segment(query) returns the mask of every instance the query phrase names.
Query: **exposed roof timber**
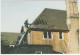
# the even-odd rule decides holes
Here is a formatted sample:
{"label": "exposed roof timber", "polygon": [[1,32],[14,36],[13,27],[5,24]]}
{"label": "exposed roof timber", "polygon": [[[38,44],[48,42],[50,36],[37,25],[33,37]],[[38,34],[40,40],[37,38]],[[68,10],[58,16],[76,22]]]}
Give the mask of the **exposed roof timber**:
{"label": "exposed roof timber", "polygon": [[[41,14],[35,19],[30,28],[43,28],[47,29],[45,28],[50,29],[56,29],[65,30],[63,29],[68,30],[68,28],[66,24],[66,20],[67,16],[66,11],[62,10],[53,9],[47,8],[45,8]],[[42,21],[43,19],[43,23]]]}

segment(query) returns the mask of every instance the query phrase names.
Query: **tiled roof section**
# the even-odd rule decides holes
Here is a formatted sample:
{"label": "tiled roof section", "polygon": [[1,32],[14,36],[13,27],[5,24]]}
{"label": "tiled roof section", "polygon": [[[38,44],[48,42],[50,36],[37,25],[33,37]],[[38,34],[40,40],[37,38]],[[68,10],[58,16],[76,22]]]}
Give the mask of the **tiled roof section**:
{"label": "tiled roof section", "polygon": [[49,29],[62,30],[68,30],[68,28],[66,24],[66,20],[67,16],[66,11],[62,10],[52,9],[45,8],[41,14],[35,19],[30,28],[37,28],[42,29],[40,28],[46,29],[44,28]]}

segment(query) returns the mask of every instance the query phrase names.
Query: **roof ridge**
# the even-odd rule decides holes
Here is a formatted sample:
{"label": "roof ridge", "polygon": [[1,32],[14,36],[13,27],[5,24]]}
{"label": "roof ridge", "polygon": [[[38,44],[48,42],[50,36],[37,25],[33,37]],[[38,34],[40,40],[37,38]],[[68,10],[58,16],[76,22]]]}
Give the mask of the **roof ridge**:
{"label": "roof ridge", "polygon": [[46,10],[47,9],[52,10],[56,10],[63,11],[67,11],[65,10],[58,9],[48,8],[43,9]]}

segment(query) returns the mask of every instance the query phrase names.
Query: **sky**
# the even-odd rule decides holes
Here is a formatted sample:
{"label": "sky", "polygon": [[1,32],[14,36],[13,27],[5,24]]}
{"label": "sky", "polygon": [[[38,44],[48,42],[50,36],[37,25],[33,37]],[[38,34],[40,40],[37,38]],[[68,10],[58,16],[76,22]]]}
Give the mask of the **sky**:
{"label": "sky", "polygon": [[24,25],[24,21],[25,21],[27,17],[29,19],[29,23],[31,23],[38,17],[36,16],[40,16],[39,15],[45,8],[58,9],[62,10],[66,10],[66,8],[65,1],[2,1],[1,4],[1,32],[20,32],[22,24],[23,25]]}

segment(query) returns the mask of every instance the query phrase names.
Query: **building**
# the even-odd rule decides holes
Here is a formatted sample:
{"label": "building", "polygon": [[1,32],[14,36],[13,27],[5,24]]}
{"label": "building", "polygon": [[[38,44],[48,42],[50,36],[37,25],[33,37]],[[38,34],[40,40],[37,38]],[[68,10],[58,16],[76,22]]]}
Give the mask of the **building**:
{"label": "building", "polygon": [[[66,0],[66,10],[68,11],[53,9],[45,8],[41,14],[35,19],[31,25],[31,26],[28,27],[28,29],[25,34],[25,37],[27,41],[28,46],[29,45],[49,45],[53,46],[53,51],[64,53],[79,53],[79,33],[77,32],[79,29],[79,15],[78,11],[77,2],[76,0]],[[23,39],[24,41],[24,38]]]}
{"label": "building", "polygon": [[42,13],[37,17],[39,18],[36,18],[36,19],[29,28],[28,30],[27,41],[28,44],[39,45],[52,45],[53,46],[53,50],[60,52],[63,52],[61,53],[68,51],[67,47],[68,48],[67,44],[68,46],[68,34],[69,30],[66,24],[66,11],[61,10],[51,9],[45,8],[47,9],[44,9]]}
{"label": "building", "polygon": [[69,32],[69,36],[68,34],[69,38],[69,42],[68,40],[69,44],[70,45],[68,45],[71,52],[69,53],[79,53],[79,33],[77,32],[79,29],[79,18],[78,7],[77,0],[66,0],[66,4],[67,12],[67,25],[70,31]]}

